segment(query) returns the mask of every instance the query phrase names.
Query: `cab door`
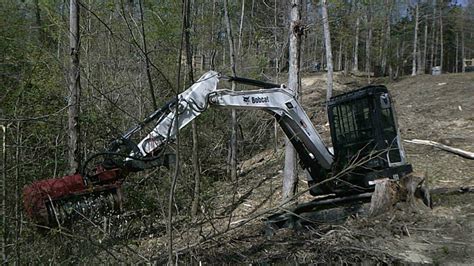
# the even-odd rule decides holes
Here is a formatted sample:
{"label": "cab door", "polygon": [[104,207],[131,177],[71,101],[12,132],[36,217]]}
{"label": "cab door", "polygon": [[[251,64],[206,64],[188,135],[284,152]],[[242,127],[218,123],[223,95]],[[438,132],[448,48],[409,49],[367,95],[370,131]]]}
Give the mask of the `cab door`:
{"label": "cab door", "polygon": [[377,123],[380,125],[379,130],[379,144],[382,149],[387,149],[384,160],[385,158],[389,166],[390,167],[402,165],[406,163],[405,158],[405,154],[402,147],[398,127],[395,121],[397,121],[393,107],[393,104],[389,93],[381,93],[378,98],[378,100],[376,96],[376,104],[379,111],[379,115],[380,123]]}

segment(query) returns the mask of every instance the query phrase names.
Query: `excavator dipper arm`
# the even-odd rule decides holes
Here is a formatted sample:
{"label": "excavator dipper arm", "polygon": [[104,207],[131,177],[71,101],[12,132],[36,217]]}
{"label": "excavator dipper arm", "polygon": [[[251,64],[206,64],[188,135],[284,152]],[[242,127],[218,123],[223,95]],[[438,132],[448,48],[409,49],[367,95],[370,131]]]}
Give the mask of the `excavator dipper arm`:
{"label": "excavator dipper arm", "polygon": [[[316,181],[320,179],[321,171],[329,171],[333,161],[333,157],[293,93],[282,86],[264,89],[244,91],[218,90],[217,85],[219,79],[227,79],[211,71],[206,74],[191,87],[178,96],[178,106],[171,109],[168,115],[158,122],[153,130],[138,145],[143,157],[154,153],[166,144],[174,140],[177,130],[184,127],[203,112],[210,106],[238,109],[253,109],[262,110],[276,117],[284,132],[292,142],[300,157],[302,167],[307,170],[309,181]],[[252,80],[240,79],[235,82],[248,82]]]}

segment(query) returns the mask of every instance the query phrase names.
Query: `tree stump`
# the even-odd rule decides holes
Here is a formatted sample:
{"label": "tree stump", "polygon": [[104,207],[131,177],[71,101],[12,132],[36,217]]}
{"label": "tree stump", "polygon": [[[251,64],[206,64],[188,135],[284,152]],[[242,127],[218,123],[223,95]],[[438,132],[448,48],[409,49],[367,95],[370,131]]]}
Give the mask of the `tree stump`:
{"label": "tree stump", "polygon": [[373,192],[371,201],[369,209],[369,216],[376,216],[383,213],[390,211],[395,205],[399,200],[399,187],[397,183],[392,181],[388,179],[382,179],[377,181],[374,192]]}
{"label": "tree stump", "polygon": [[415,212],[422,212],[432,207],[431,199],[424,175],[416,173],[412,173],[403,177],[398,181],[391,180],[387,178],[385,179],[379,179],[376,184],[372,197],[369,210],[369,216],[375,216],[392,210],[395,205],[399,202],[406,202],[410,209]]}

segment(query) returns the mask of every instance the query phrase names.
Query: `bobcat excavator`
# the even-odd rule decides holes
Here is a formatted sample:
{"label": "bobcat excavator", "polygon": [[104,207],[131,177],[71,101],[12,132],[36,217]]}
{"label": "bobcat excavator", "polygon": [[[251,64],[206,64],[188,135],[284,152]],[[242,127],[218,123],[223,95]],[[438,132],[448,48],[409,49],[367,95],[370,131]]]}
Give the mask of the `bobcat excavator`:
{"label": "bobcat excavator", "polygon": [[[376,180],[383,178],[398,179],[412,171],[411,165],[406,162],[405,153],[402,146],[392,101],[388,90],[383,86],[370,86],[333,97],[328,103],[328,113],[333,149],[329,149],[319,135],[293,92],[280,85],[238,77],[230,77],[211,71],[203,75],[196,83],[147,117],[143,122],[133,127],[112,143],[106,152],[96,154],[84,162],[80,173],[63,177],[36,181],[25,187],[23,193],[24,207],[28,216],[36,223],[45,226],[51,227],[76,219],[78,211],[83,215],[101,210],[118,212],[122,210],[123,195],[120,189],[128,174],[169,164],[173,159],[173,155],[165,152],[167,146],[175,140],[177,132],[210,107],[262,110],[275,117],[284,132],[298,153],[301,167],[306,171],[310,194],[315,196],[327,194],[353,196],[373,191]],[[225,80],[260,87],[256,90],[233,91],[225,89],[218,89],[218,82]],[[155,123],[154,129],[136,145],[131,137],[151,123]],[[92,161],[99,161],[97,165],[90,167]]]}

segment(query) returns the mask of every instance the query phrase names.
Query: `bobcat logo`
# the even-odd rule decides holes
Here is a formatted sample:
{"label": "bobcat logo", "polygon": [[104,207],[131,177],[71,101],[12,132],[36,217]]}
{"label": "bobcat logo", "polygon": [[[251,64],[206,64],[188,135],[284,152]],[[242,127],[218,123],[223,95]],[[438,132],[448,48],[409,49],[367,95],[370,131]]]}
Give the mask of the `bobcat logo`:
{"label": "bobcat logo", "polygon": [[249,98],[251,97],[249,96],[244,96],[243,99],[244,102],[249,103],[250,102]]}

